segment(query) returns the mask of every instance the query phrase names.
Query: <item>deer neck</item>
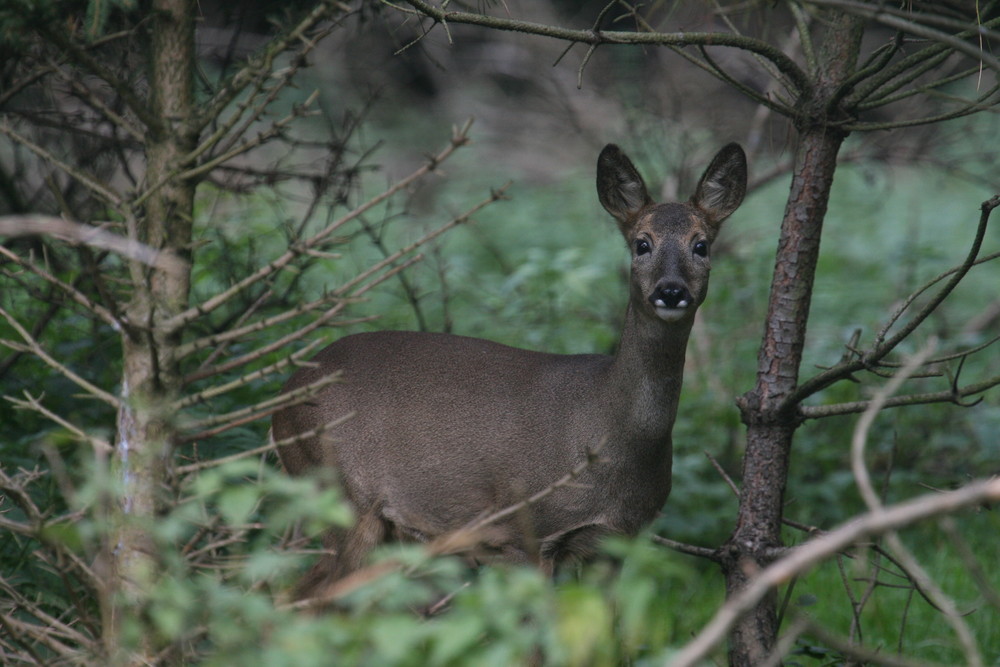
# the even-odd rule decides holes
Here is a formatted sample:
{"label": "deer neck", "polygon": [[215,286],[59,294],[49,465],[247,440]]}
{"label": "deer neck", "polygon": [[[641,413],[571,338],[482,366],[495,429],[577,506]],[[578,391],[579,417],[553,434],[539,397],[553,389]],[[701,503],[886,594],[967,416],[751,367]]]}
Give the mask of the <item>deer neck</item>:
{"label": "deer neck", "polygon": [[627,419],[635,437],[642,440],[668,440],[675,419],[683,377],[686,349],[693,322],[690,318],[676,322],[667,322],[640,314],[629,305],[626,316],[618,351],[611,366],[609,386],[614,393],[612,400],[618,413]]}

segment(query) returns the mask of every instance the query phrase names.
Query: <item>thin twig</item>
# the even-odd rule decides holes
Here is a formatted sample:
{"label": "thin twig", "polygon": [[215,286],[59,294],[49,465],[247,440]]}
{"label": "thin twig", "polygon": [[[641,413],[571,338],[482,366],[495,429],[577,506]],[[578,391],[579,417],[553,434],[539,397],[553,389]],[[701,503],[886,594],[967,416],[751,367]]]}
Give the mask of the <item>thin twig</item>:
{"label": "thin twig", "polygon": [[797,64],[778,49],[763,41],[740,35],[718,32],[679,32],[671,33],[649,32],[575,30],[525,21],[501,18],[477,13],[448,11],[434,6],[423,0],[406,0],[409,4],[422,13],[443,25],[448,22],[475,25],[494,29],[518,32],[591,45],[616,44],[675,46],[709,45],[739,48],[762,56],[774,64],[792,83],[800,93],[805,94],[813,88],[808,76]]}
{"label": "thin twig", "polygon": [[[121,400],[86,380],[48,354],[41,345],[19,322],[5,310],[0,307],[0,314],[21,337],[25,342],[29,351],[49,366],[93,396],[108,404],[117,410],[121,405]],[[12,347],[17,346],[11,341],[0,340],[2,344]]]}
{"label": "thin twig", "polygon": [[[841,380],[849,377],[855,372],[873,367],[889,354],[918,328],[953,291],[972,267],[976,264],[992,211],[1000,205],[1000,194],[982,203],[979,224],[965,259],[961,264],[922,286],[894,313],[876,336],[873,345],[857,358],[845,361],[803,382],[785,397],[780,407],[781,411],[802,410],[799,405],[804,399]],[[951,277],[918,313],[914,316],[892,336],[887,338],[889,329],[918,295],[947,276]]]}
{"label": "thin twig", "polygon": [[125,207],[125,201],[122,196],[90,175],[56,157],[53,153],[14,131],[5,120],[0,126],[0,133],[7,135],[11,141],[26,148],[42,160],[52,165],[117,210]]}
{"label": "thin twig", "polygon": [[659,544],[677,552],[710,560],[714,562],[721,562],[721,556],[717,549],[708,548],[681,542],[657,535],[652,535],[651,538],[654,543]]}
{"label": "thin twig", "polygon": [[[30,215],[12,215],[0,217],[0,236],[17,237],[35,235],[45,236],[61,240],[72,244],[79,244],[96,249],[109,250],[130,259],[152,267],[175,276],[183,275],[187,269],[187,262],[169,250],[159,250],[139,242],[107,231],[103,228],[45,215],[32,214]],[[54,278],[43,275],[47,281],[55,283]],[[17,257],[10,254],[9,258],[17,262]],[[29,269],[26,262],[18,261]]]}
{"label": "thin twig", "polygon": [[471,120],[460,129],[456,129],[448,145],[409,175],[331,223],[315,234],[291,247],[279,257],[233,285],[228,289],[197,305],[175,316],[163,324],[167,330],[176,330],[219,307],[247,288],[283,269],[308,250],[318,247],[339,228],[383,202],[421,178],[434,171],[460,147],[468,143],[468,131],[471,125]]}
{"label": "thin twig", "polygon": [[21,399],[9,396],[3,397],[17,408],[33,410],[37,412],[66,429],[80,440],[89,444],[98,453],[109,453],[113,448],[108,441],[87,434],[83,429],[56,413],[45,407],[41,402],[41,398],[34,397],[25,389],[24,394],[25,398]]}
{"label": "thin twig", "polygon": [[835,554],[866,537],[897,529],[936,516],[946,515],[968,506],[1000,500],[1000,478],[975,481],[957,490],[926,495],[856,517],[840,527],[788,551],[787,555],[758,572],[744,591],[727,601],[697,636],[677,653],[671,656],[670,667],[693,667],[706,657],[713,649],[721,644],[737,620],[756,606],[763,597],[795,575],[803,574]]}
{"label": "thin twig", "polygon": [[[873,486],[863,458],[870,428],[886,399],[897,390],[907,378],[909,373],[918,368],[933,351],[936,342],[933,338],[925,347],[911,358],[900,372],[875,396],[855,427],[851,443],[851,467],[861,495],[872,514],[885,513],[884,506]],[[959,613],[953,600],[941,590],[902,543],[895,531],[886,531],[885,538],[891,550],[911,577],[943,613],[946,621],[951,625],[958,638],[967,662],[972,667],[982,667],[983,661],[970,629]]]}
{"label": "thin twig", "polygon": [[[890,397],[884,400],[883,408],[888,408],[939,403],[957,403],[965,397],[978,395],[992,388],[1000,385],[1000,374],[963,387],[955,387],[943,391],[904,395]],[[872,403],[868,400],[814,406],[802,406],[799,410],[800,416],[804,419],[817,419],[840,415],[863,413]]]}

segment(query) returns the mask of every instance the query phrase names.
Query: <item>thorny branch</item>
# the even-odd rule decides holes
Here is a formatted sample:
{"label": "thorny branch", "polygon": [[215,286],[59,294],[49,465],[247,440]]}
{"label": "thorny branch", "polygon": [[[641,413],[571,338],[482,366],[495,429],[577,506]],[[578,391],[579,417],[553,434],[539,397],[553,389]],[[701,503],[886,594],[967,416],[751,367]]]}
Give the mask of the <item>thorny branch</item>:
{"label": "thorny branch", "polygon": [[0,343],[12,349],[22,351],[29,351],[50,367],[96,398],[116,409],[120,407],[121,402],[118,398],[98,387],[79,375],[50,355],[38,341],[9,313],[4,309],[0,308],[0,314],[22,339],[24,344],[0,338]]}
{"label": "thorny branch", "polygon": [[448,146],[432,157],[422,166],[386,190],[370,199],[339,218],[315,234],[291,247],[282,255],[221,293],[183,312],[164,324],[170,330],[177,329],[216,309],[250,286],[282,270],[300,256],[313,249],[321,247],[333,233],[346,224],[408,187],[421,178],[434,171],[460,147],[468,143],[468,131],[472,121],[468,121],[462,128],[456,128]]}
{"label": "thorny branch", "polygon": [[[937,342],[933,338],[926,346],[909,360],[895,377],[877,394],[856,425],[851,443],[851,468],[861,495],[872,514],[878,515],[886,511],[881,499],[872,484],[864,459],[865,450],[871,425],[880,412],[886,399],[897,391],[906,380],[931,354]],[[887,530],[885,536],[890,549],[919,587],[932,601],[935,607],[942,611],[947,622],[951,625],[959,639],[968,664],[972,667],[982,667],[983,661],[968,625],[958,612],[953,600],[943,592],[904,545],[895,530]]]}
{"label": "thorny branch", "polygon": [[413,7],[415,12],[429,17],[446,28],[448,23],[476,25],[494,29],[524,33],[594,46],[606,44],[654,45],[675,47],[694,46],[721,46],[737,48],[762,56],[772,63],[792,84],[803,95],[812,90],[812,83],[809,77],[797,64],[778,49],[763,41],[748,37],[718,32],[676,32],[672,33],[592,30],[577,30],[468,12],[450,11],[420,0],[405,0]]}
{"label": "thorny branch", "polygon": [[[962,264],[930,282],[905,301],[876,336],[873,344],[868,350],[851,356],[835,366],[814,376],[801,384],[786,397],[782,405],[783,410],[794,409],[806,398],[859,371],[875,368],[925,321],[957,286],[976,263],[992,211],[1000,205],[1000,196],[995,196],[982,204],[980,219],[975,236],[965,259]],[[950,274],[950,278],[910,320],[891,336],[887,335],[889,329],[922,292]],[[998,384],[1000,378],[994,378],[962,390],[961,396],[973,395]],[[920,401],[904,397],[889,401],[888,405],[904,405]],[[954,390],[945,394],[932,395],[928,398],[940,397],[940,400],[954,400]],[[814,417],[827,416],[821,409],[801,414]],[[847,409],[846,412],[856,412],[856,409]],[[828,414],[837,414],[833,409]]]}
{"label": "thorny branch", "polygon": [[790,550],[788,555],[759,572],[741,594],[729,600],[695,638],[673,657],[672,667],[693,667],[723,641],[737,619],[750,610],[775,587],[784,583],[794,576],[806,572],[835,554],[866,537],[885,533],[925,519],[952,513],[960,509],[985,502],[1000,501],[1000,477],[974,482],[958,490],[927,495],[873,512],[864,514],[833,530]]}
{"label": "thorny branch", "polygon": [[[911,34],[938,44],[943,48],[962,54],[1000,73],[1000,60],[979,44],[966,41],[963,37],[979,36],[1000,43],[1000,34],[994,28],[1000,24],[1000,18],[977,25],[974,30],[970,30],[968,23],[932,14],[922,14],[890,6],[883,3],[866,3],[853,0],[810,0],[810,4],[831,7],[875,21],[902,32]],[[961,31],[956,35],[930,27],[931,22],[943,27]]]}

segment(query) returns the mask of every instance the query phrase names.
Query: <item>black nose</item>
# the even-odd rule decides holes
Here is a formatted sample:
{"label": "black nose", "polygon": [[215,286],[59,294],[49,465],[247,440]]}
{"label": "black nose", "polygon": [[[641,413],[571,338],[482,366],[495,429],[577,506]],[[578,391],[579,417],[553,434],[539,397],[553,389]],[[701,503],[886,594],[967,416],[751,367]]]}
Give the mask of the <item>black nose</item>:
{"label": "black nose", "polygon": [[692,303],[692,297],[685,286],[673,284],[670,284],[657,288],[649,298],[650,302],[654,307],[675,309],[680,308],[688,308]]}

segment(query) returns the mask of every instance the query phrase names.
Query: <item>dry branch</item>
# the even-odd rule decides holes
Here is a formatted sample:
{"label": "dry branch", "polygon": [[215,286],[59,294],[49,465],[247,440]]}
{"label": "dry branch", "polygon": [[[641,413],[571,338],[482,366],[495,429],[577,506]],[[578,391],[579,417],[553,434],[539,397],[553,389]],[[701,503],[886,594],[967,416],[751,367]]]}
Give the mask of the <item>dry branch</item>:
{"label": "dry branch", "polygon": [[276,411],[310,398],[327,385],[340,381],[340,374],[332,374],[321,378],[315,382],[295,390],[264,401],[260,401],[251,406],[226,413],[191,422],[185,425],[188,430],[213,429],[211,433],[199,432],[184,437],[183,441],[192,441],[202,439],[232,427],[271,415]]}
{"label": "dry branch", "polygon": [[697,45],[733,47],[760,55],[772,63],[801,92],[812,90],[812,82],[796,63],[770,44],[753,38],[718,32],[676,32],[672,33],[589,30],[576,30],[524,21],[496,17],[476,13],[453,11],[437,7],[422,0],[406,0],[418,13],[433,19],[444,27],[449,23],[476,25],[497,30],[512,31],[589,45],[616,44],[671,46],[680,47]]}
{"label": "dry branch", "polygon": [[247,385],[255,381],[284,370],[291,366],[298,366],[308,354],[312,352],[322,341],[316,340],[289,356],[265,367],[246,374],[225,384],[212,386],[201,391],[187,395],[174,404],[174,410],[180,410],[193,405],[205,402],[212,398]]}
{"label": "dry branch", "polygon": [[[310,40],[303,40],[303,45],[290,60],[292,64],[279,73],[273,72],[269,67],[258,70],[255,77],[245,84],[253,89],[230,115],[211,135],[203,140],[181,163],[186,164],[193,164],[200,156],[216,147],[224,154],[230,153],[238,140],[246,135],[253,123],[258,121],[264,112],[285,88],[291,85],[294,77],[306,61],[305,57],[312,51],[321,39],[336,27],[330,24],[321,34]],[[270,89],[263,101],[256,103],[257,97],[264,89],[264,84],[276,76],[278,80]],[[251,109],[252,113],[240,122],[246,112]],[[228,136],[228,141],[221,143]],[[306,102],[307,107],[312,102]]]}
{"label": "dry branch", "polygon": [[788,555],[759,572],[742,593],[726,602],[701,632],[678,653],[671,658],[670,667],[694,667],[722,642],[736,621],[751,609],[773,589],[797,575],[801,575],[832,556],[865,538],[901,528],[932,517],[950,514],[967,507],[1000,500],[1000,477],[974,482],[958,490],[925,495],[878,511],[861,515],[838,528],[791,549]]}
{"label": "dry branch", "polygon": [[[992,211],[1000,205],[1000,194],[982,203],[980,218],[975,235],[964,261],[958,266],[944,273],[922,286],[903,303],[890,317],[888,321],[878,333],[871,347],[862,353],[854,355],[841,363],[814,376],[796,387],[784,400],[781,407],[785,410],[797,410],[804,399],[859,371],[873,368],[892,352],[920,326],[954,290],[972,267],[979,263],[978,257]],[[908,322],[890,337],[887,332],[918,296],[946,277],[951,277]],[[813,409],[813,416],[825,416],[820,412]],[[995,254],[982,260],[992,259]]]}
{"label": "dry branch", "polygon": [[[982,381],[964,386],[942,391],[894,396],[885,399],[883,407],[888,408],[939,403],[951,403],[959,405],[965,405],[961,402],[965,397],[976,396],[1000,385],[1000,376],[993,376]],[[804,419],[818,419],[832,416],[863,413],[871,404],[870,400],[857,401],[815,406],[804,406],[799,409],[800,416]]]}
{"label": "dry branch", "polygon": [[222,292],[204,302],[182,312],[164,324],[169,329],[178,329],[219,307],[247,288],[285,268],[301,255],[322,245],[339,228],[383,202],[421,178],[434,171],[460,147],[466,145],[469,140],[467,134],[472,121],[468,121],[462,128],[456,128],[447,147],[428,159],[426,163],[389,188],[348,212],[315,234],[291,247],[282,255]]}
{"label": "dry branch", "polygon": [[368,291],[422,259],[422,254],[400,264],[396,264],[405,257],[457,226],[467,223],[473,215],[486,206],[503,198],[507,184],[460,215],[429,231],[418,239],[384,258],[345,283],[329,294],[313,302],[283,312],[273,317],[239,328],[193,341],[179,349],[178,356],[183,357],[199,350],[237,339],[247,334],[293,318],[305,312],[316,310],[332,302],[333,306],[307,325],[262,348],[236,359],[231,359],[220,365],[201,369],[187,377],[184,381],[189,382],[236,368],[251,362],[303,338],[313,331],[331,321],[348,304],[358,300]]}
{"label": "dry branch", "polygon": [[[850,0],[810,0],[811,4],[835,8],[882,24],[897,30],[925,39],[941,47],[964,55],[1000,73],[1000,60],[979,44],[964,41],[963,37],[979,36],[1000,42],[1000,35],[993,29],[1000,24],[1000,18],[969,27],[969,23],[935,15],[924,15],[904,9],[897,9],[882,3],[867,3]],[[933,28],[917,21],[921,18],[958,31],[956,35]]]}
{"label": "dry branch", "polygon": [[166,272],[179,273],[186,269],[186,262],[169,251],[155,249],[139,242],[116,235],[102,228],[44,215],[11,215],[0,217],[0,236],[17,237],[35,235],[49,236],[72,244],[82,244],[93,248],[108,250]]}
{"label": "dry branch", "polygon": [[[122,323],[112,312],[100,304],[94,302],[85,294],[72,285],[61,280],[36,264],[20,256],[4,246],[0,244],[0,255],[37,276],[47,283],[65,294],[72,300],[103,321],[114,329],[122,329]],[[5,220],[0,219],[0,224]]]}
{"label": "dry branch", "polygon": [[86,380],[48,354],[39,342],[11,315],[5,310],[0,307],[0,314],[7,322],[21,337],[26,342],[23,346],[13,341],[0,340],[1,344],[16,350],[31,352],[49,366],[94,397],[108,404],[117,410],[122,402],[116,397]]}
{"label": "dry branch", "polygon": [[275,137],[281,135],[285,128],[298,118],[308,115],[308,111],[318,97],[320,91],[316,90],[303,102],[295,105],[290,113],[284,117],[272,123],[269,128],[256,134],[252,139],[242,141],[233,147],[203,163],[176,174],[169,175],[164,178],[196,179],[208,173],[225,163],[265,143]]}
{"label": "dry branch", "polygon": [[[901,370],[874,398],[856,425],[851,443],[851,467],[860,492],[871,513],[877,514],[885,511],[882,501],[872,484],[863,458],[870,428],[885,402],[932,353],[937,341],[932,339],[926,346],[909,360]],[[982,667],[983,661],[968,625],[958,612],[953,599],[946,595],[927,573],[912,554],[902,543],[895,531],[889,529],[885,536],[891,550],[908,574],[933,603],[936,608],[942,611],[947,622],[951,625],[959,639],[968,664],[972,667]]]}
{"label": "dry branch", "polygon": [[[487,535],[486,529],[493,524],[528,508],[560,488],[572,485],[581,474],[599,460],[599,451],[605,442],[601,441],[596,450],[588,450],[584,459],[562,477],[525,499],[475,520],[460,528],[429,541],[424,547],[427,558],[471,551],[483,543]],[[326,606],[392,571],[402,568],[402,563],[389,558],[352,572],[348,575],[329,584],[317,591],[309,598],[298,601],[289,606],[295,609],[312,609]],[[301,433],[296,440],[306,437]]]}
{"label": "dry branch", "polygon": [[25,398],[21,399],[9,396],[3,397],[17,408],[35,411],[64,428],[71,433],[78,439],[91,445],[95,452],[102,454],[111,451],[111,444],[105,440],[87,434],[83,429],[56,413],[50,410],[43,405],[40,397],[31,396],[26,389],[24,393]]}
{"label": "dry branch", "polygon": [[348,5],[338,0],[325,0],[317,5],[293,28],[286,34],[270,41],[260,55],[250,61],[245,67],[234,74],[226,85],[201,107],[198,117],[193,120],[194,130],[199,130],[214,122],[238,95],[249,85],[262,76],[266,77],[272,75],[274,59],[295,43],[309,43],[307,35],[313,28],[337,12],[348,13],[352,11]]}
{"label": "dry branch", "polygon": [[56,157],[53,153],[14,131],[5,119],[0,126],[0,133],[6,135],[16,144],[23,146],[42,160],[48,163],[74,180],[112,207],[119,210],[124,208],[126,202],[119,193],[99,182],[92,176]]}

